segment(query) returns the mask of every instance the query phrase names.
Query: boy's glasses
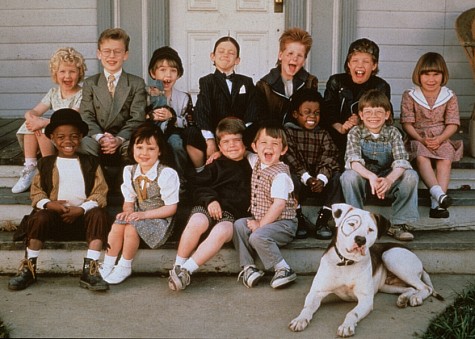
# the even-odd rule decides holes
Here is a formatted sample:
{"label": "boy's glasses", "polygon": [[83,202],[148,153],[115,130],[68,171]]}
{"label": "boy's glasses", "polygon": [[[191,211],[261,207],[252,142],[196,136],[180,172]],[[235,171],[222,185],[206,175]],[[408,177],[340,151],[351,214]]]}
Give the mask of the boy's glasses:
{"label": "boy's glasses", "polygon": [[381,117],[385,115],[386,113],[387,112],[383,111],[363,110],[362,114],[366,117],[374,116],[379,117]]}
{"label": "boy's glasses", "polygon": [[112,54],[116,56],[119,56],[121,55],[126,51],[122,49],[117,49],[113,50],[109,49],[103,49],[105,50],[101,50],[101,54],[106,57],[110,56]]}

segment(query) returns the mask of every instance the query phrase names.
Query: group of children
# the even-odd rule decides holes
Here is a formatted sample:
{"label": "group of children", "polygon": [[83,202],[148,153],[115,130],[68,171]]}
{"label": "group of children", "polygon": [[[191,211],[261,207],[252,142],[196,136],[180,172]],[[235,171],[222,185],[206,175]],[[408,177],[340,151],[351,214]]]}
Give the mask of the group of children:
{"label": "group of children", "polygon": [[[124,72],[123,65],[129,54],[129,37],[125,31],[116,28],[106,30],[98,37],[97,56],[105,70],[86,79],[80,88],[86,69],[83,57],[72,48],[59,49],[51,59],[50,68],[53,80],[59,87],[51,90],[41,103],[25,114],[26,123],[17,133],[23,140],[26,166],[12,192],[21,192],[31,188],[33,210],[26,224],[26,252],[18,273],[9,283],[10,290],[22,290],[35,282],[37,259],[43,243],[46,239],[85,240],[89,243],[79,285],[92,290],[107,290],[110,284],[119,284],[131,275],[134,257],[142,244],[150,248],[159,248],[170,236],[183,187],[193,194],[193,207],[179,242],[176,259],[167,279],[171,290],[184,290],[190,283],[192,274],[217,253],[224,244],[232,241],[238,253],[242,270],[238,277],[246,287],[254,287],[265,274],[255,263],[258,258],[265,269],[275,271],[270,284],[273,288],[285,287],[296,279],[296,274],[280,253],[281,247],[313,230],[317,239],[330,239],[333,233],[330,225],[332,204],[342,201],[362,209],[367,198],[392,199],[391,227],[387,233],[398,240],[411,241],[413,237],[408,224],[418,219],[417,202],[418,173],[411,166],[412,160],[431,194],[430,218],[447,218],[452,200],[447,194],[451,163],[462,157],[462,144],[449,139],[460,125],[456,95],[446,87],[448,72],[444,59],[437,53],[426,53],[419,59],[413,74],[414,89],[404,92],[401,107],[401,123],[408,136],[406,143],[400,130],[394,126],[389,84],[378,76],[379,47],[370,40],[361,38],[350,45],[344,73],[329,77],[323,98],[317,90],[317,79],[303,68],[312,44],[311,35],[298,28],[287,29],[281,36],[277,65],[254,86],[252,79],[233,71],[240,61],[239,43],[231,37],[221,37],[210,54],[217,71],[200,79],[200,90],[195,107],[189,94],[175,89],[174,85],[184,72],[179,54],[170,47],[161,47],[153,53],[149,66],[149,75],[157,84],[146,89],[144,79]],[[111,221],[105,209],[108,190],[114,187],[119,168],[122,172],[121,191],[124,198],[123,209]],[[301,205],[309,196],[316,196],[322,206],[314,228],[302,212]],[[41,116],[51,108],[55,111],[49,120]],[[106,250],[103,262],[99,263],[102,249]],[[43,157],[37,161],[38,150]]]}

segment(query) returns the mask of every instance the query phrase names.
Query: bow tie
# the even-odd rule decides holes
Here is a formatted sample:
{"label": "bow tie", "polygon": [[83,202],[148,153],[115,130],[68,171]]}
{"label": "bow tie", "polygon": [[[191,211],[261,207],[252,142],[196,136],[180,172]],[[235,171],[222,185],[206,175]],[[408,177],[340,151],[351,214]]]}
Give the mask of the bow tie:
{"label": "bow tie", "polygon": [[235,74],[234,72],[232,73],[228,75],[227,75],[224,73],[222,73],[222,76],[226,79],[232,81],[234,78]]}

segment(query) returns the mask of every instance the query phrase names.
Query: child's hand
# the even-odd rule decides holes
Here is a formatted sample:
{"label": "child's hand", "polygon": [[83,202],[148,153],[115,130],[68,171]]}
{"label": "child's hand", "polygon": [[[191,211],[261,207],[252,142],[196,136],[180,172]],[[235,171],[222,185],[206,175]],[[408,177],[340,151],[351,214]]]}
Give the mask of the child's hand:
{"label": "child's hand", "polygon": [[214,153],[206,160],[206,163],[207,165],[212,163],[215,160],[222,156],[222,153],[219,151],[218,151]]}
{"label": "child's hand", "polygon": [[376,194],[379,199],[385,199],[385,193],[388,192],[391,187],[393,183],[391,179],[384,177],[380,177],[375,181],[377,182],[376,189]]}
{"label": "child's hand", "polygon": [[216,146],[215,139],[207,139],[206,142],[207,145],[206,158],[209,159],[209,157],[218,151],[217,147]]}
{"label": "child's hand", "polygon": [[426,138],[425,140],[425,143],[426,147],[432,150],[436,150],[440,147],[440,143],[438,137],[434,137],[430,138]]}
{"label": "child's hand", "polygon": [[131,212],[133,213],[129,213],[126,219],[127,222],[133,221],[137,221],[140,220],[145,219],[145,213],[143,212]]}
{"label": "child's hand", "polygon": [[116,215],[116,219],[123,221],[127,221],[129,216],[132,212],[121,212]]}
{"label": "child's hand", "polygon": [[218,220],[222,218],[222,210],[220,205],[218,201],[214,201],[210,203],[207,208],[210,215],[214,220]]}
{"label": "child's hand", "polygon": [[101,145],[101,150],[103,154],[114,154],[116,150],[122,143],[119,138],[114,137],[113,135],[107,132],[105,132],[103,137],[99,140],[99,144]]}
{"label": "child's hand", "polygon": [[253,232],[259,228],[260,226],[260,225],[259,221],[252,219],[248,219],[247,222],[247,227]]}
{"label": "child's hand", "polygon": [[28,111],[25,115],[26,120],[25,124],[28,130],[32,132],[40,130],[47,124],[47,120],[34,115],[29,112]]}
{"label": "child's hand", "polygon": [[67,202],[66,200],[58,200],[56,201],[52,201],[48,202],[45,206],[48,210],[51,210],[61,215],[68,212],[69,211],[69,207],[66,206]]}
{"label": "child's hand", "polygon": [[163,108],[158,108],[156,109],[152,112],[154,121],[166,121],[172,118],[173,116],[173,115],[168,108],[162,107]]}
{"label": "child's hand", "polygon": [[63,213],[61,216],[62,220],[66,223],[70,224],[72,223],[78,218],[83,215],[84,215],[84,211],[85,212],[83,208],[75,206],[69,206],[71,207],[67,207],[67,212]]}

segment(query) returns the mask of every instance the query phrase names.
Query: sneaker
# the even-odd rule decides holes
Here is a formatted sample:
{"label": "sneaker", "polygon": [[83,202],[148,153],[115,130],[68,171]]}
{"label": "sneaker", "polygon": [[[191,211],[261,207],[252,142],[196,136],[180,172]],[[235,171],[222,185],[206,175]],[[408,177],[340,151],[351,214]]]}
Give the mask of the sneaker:
{"label": "sneaker", "polygon": [[295,272],[290,268],[284,268],[276,271],[274,276],[270,284],[272,288],[278,288],[283,287],[296,280],[297,276]]}
{"label": "sneaker", "polygon": [[182,269],[180,265],[175,265],[172,270],[169,271],[169,274],[168,285],[170,289],[176,291],[180,290],[184,290],[190,283],[191,277],[190,279],[190,274],[186,269]]}
{"label": "sneaker", "polygon": [[114,265],[106,265],[102,263],[100,266],[99,271],[99,272],[103,279],[104,279],[111,274],[114,268]]}
{"label": "sneaker", "polygon": [[254,266],[248,266],[248,267],[244,269],[239,273],[237,281],[242,277],[243,279],[243,283],[247,288],[251,288],[257,286],[259,280],[264,276],[264,272],[260,270],[259,270]]}
{"label": "sneaker", "polygon": [[328,222],[332,216],[332,212],[330,210],[326,209],[321,209],[316,222],[316,231],[315,238],[317,239],[324,240],[328,240],[332,238],[332,234],[333,234],[331,229],[328,225]]}
{"label": "sneaker", "polygon": [[404,241],[412,241],[414,238],[413,233],[412,235],[409,231],[409,227],[408,226],[404,224],[399,224],[401,225],[393,225],[388,229],[387,234],[397,240]]}
{"label": "sneaker", "polygon": [[19,179],[16,184],[12,187],[12,193],[21,193],[27,191],[30,187],[36,172],[36,166],[27,166],[25,165],[22,171]]}
{"label": "sneaker", "polygon": [[296,210],[296,215],[298,220],[298,224],[297,231],[295,237],[297,239],[304,239],[308,237],[308,230],[312,227],[311,223],[303,213],[301,209],[300,208]]}
{"label": "sneaker", "polygon": [[438,201],[440,208],[446,209],[452,205],[453,201],[451,197],[446,194],[442,194],[439,198]]}
{"label": "sneaker", "polygon": [[429,213],[429,217],[432,218],[449,218],[450,215],[448,210],[443,208],[437,207],[439,208],[430,209]]}
{"label": "sneaker", "polygon": [[112,284],[119,284],[122,282],[131,275],[132,271],[132,268],[118,265],[113,268],[113,269],[111,273],[104,278],[103,276],[103,278],[107,283]]}

